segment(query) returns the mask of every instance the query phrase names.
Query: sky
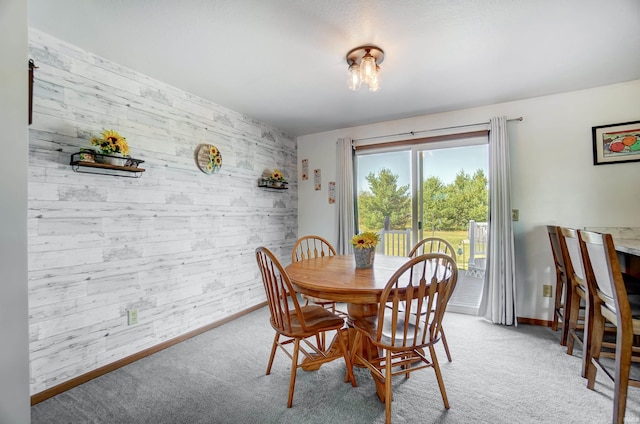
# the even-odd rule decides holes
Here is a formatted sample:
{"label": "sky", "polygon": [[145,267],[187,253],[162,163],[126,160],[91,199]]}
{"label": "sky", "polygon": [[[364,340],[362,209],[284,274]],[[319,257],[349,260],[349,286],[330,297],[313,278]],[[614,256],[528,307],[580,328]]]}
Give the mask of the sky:
{"label": "sky", "polygon": [[[478,169],[483,169],[488,177],[488,144],[472,146],[447,148],[428,150],[424,152],[424,171],[425,177],[438,176],[445,185],[454,181],[456,174],[462,169],[471,176]],[[398,186],[410,184],[411,178],[411,169],[410,150],[397,152],[379,153],[358,156],[357,166],[358,170],[358,192],[369,188],[365,177],[372,172],[376,175],[381,168],[391,169],[392,173],[398,175]]]}

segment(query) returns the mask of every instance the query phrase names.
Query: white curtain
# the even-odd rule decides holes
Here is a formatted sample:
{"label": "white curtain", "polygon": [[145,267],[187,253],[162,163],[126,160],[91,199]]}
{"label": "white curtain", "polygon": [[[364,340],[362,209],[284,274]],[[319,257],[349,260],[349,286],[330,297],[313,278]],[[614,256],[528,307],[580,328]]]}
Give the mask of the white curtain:
{"label": "white curtain", "polygon": [[354,252],[350,241],[355,232],[354,190],[353,169],[353,153],[352,140],[349,138],[342,138],[337,140],[337,179],[336,183],[337,239],[337,245],[335,246],[338,254],[349,254]]}
{"label": "white curtain", "polygon": [[488,239],[486,273],[482,298],[478,314],[496,324],[517,325],[515,272],[514,241],[511,218],[510,181],[510,166],[509,145],[506,125],[508,120],[504,116],[491,118],[490,122],[489,145],[489,174],[490,178],[489,191],[489,235]]}

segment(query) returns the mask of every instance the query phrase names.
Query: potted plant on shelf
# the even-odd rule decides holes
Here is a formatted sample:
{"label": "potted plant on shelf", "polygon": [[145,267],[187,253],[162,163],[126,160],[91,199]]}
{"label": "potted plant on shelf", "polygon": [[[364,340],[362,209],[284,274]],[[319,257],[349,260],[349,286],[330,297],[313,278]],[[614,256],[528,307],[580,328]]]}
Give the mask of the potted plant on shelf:
{"label": "potted plant on shelf", "polygon": [[99,139],[95,137],[91,139],[91,144],[97,147],[100,154],[105,155],[106,156],[99,156],[96,158],[104,163],[113,165],[124,166],[126,159],[125,159],[129,154],[129,148],[125,137],[120,136],[117,131],[109,130],[104,130]]}
{"label": "potted plant on shelf", "polygon": [[284,177],[283,173],[277,168],[275,168],[268,179],[269,184],[271,187],[280,188],[285,187],[287,183],[288,184]]}
{"label": "potted plant on shelf", "polygon": [[354,248],[354,256],[356,264],[356,268],[372,268],[375,256],[375,249],[379,241],[379,234],[374,232],[365,232],[352,236],[351,243]]}

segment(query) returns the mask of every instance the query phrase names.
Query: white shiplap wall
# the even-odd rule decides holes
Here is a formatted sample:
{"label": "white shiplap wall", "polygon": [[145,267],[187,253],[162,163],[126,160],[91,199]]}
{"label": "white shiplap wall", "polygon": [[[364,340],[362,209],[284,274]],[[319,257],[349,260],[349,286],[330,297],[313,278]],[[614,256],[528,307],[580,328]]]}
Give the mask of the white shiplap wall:
{"label": "white shiplap wall", "polygon": [[[77,376],[260,303],[265,298],[254,255],[256,246],[267,245],[286,264],[297,235],[296,141],[279,130],[118,65],[33,29],[29,33],[29,55],[36,63],[33,123],[30,127],[28,213],[31,394],[37,393]],[[105,129],[114,129],[127,138],[132,156],[145,160],[141,179],[74,173],[69,165],[70,154],[90,145],[89,139]],[[222,151],[223,165],[220,174],[206,175],[197,168],[194,156],[198,144],[214,144]],[[270,191],[257,188],[257,181],[265,169],[281,168],[290,181],[289,191]],[[139,309],[139,325],[127,326],[127,309]]]}

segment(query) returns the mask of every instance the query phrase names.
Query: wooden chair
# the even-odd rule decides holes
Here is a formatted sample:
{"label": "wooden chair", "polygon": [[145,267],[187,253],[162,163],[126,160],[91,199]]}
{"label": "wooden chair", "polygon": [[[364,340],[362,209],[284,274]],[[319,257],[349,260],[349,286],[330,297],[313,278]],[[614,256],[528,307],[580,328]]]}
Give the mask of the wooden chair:
{"label": "wooden chair", "polygon": [[[441,253],[428,253],[411,259],[397,270],[389,280],[380,297],[377,320],[369,321],[355,321],[356,334],[352,351],[352,364],[357,362],[368,367],[373,376],[384,388],[384,393],[377,393],[385,403],[386,422],[391,423],[392,377],[403,374],[408,379],[410,373],[425,368],[433,368],[439,387],[445,408],[450,409],[434,346],[440,341],[440,328],[449,297],[457,279],[458,271],[455,261],[449,256]],[[381,356],[377,352],[385,352]]]}
{"label": "wooden chair", "polygon": [[[297,368],[315,369],[323,363],[336,359],[329,352],[314,345],[307,339],[329,331],[341,332],[344,325],[344,319],[317,305],[300,306],[297,297],[290,280],[284,269],[272,252],[264,247],[258,247],[256,251],[256,257],[261,274],[271,315],[270,322],[276,332],[272,347],[266,375],[270,374],[277,348],[281,348],[292,360],[288,399],[287,407],[291,408],[293,397]],[[343,354],[347,370],[345,381],[351,381],[352,385],[356,385],[344,337],[339,334],[337,338],[339,348]],[[304,359],[300,364],[298,359],[300,351],[303,355]],[[286,347],[293,343],[292,354]]]}
{"label": "wooden chair", "polygon": [[568,315],[567,354],[572,355],[576,341],[582,348],[582,360],[581,375],[586,378],[591,348],[590,339],[586,336],[589,332],[588,328],[590,324],[585,312],[591,294],[588,290],[587,286],[577,230],[565,227],[558,227],[557,232],[560,249],[564,264],[567,288],[567,294],[565,308]]}
{"label": "wooden chair", "polygon": [[[420,241],[413,247],[408,256],[412,258],[427,253],[443,253],[453,258],[453,259],[457,264],[457,259],[455,249],[447,240],[437,237],[427,237]],[[440,327],[442,342],[448,361],[452,363],[452,359],[443,326]],[[451,287],[451,292],[452,294],[455,287]]]}
{"label": "wooden chair", "polygon": [[[336,249],[325,239],[316,235],[310,235],[299,238],[294,245],[291,257],[292,262],[298,262],[307,259],[328,256],[336,256]],[[307,306],[311,302],[315,303],[329,309],[335,313],[336,311],[336,303],[331,300],[323,299],[305,295],[301,295],[306,301]]]}
{"label": "wooden chair", "polygon": [[567,320],[570,307],[570,285],[567,280],[565,265],[558,234],[559,230],[557,226],[548,225],[547,230],[550,242],[554,264],[556,277],[555,288],[554,311],[552,325],[552,330],[557,331],[559,322],[561,325],[561,332],[560,343],[563,347],[567,345],[568,329],[569,328]]}
{"label": "wooden chair", "polygon": [[[587,375],[588,381],[587,387],[593,390],[597,371],[596,366],[600,367],[608,377],[614,381],[613,415],[612,420],[613,424],[624,423],[628,386],[640,387],[640,380],[630,379],[631,362],[640,362],[640,358],[633,355],[640,353],[640,348],[634,345],[634,336],[640,336],[640,305],[631,305],[625,286],[624,280],[611,234],[603,234],[581,230],[578,234],[588,287],[594,294],[589,309],[588,319],[594,319],[590,326],[591,352]],[[615,369],[613,376],[601,362],[605,322],[616,326],[615,359]]]}

